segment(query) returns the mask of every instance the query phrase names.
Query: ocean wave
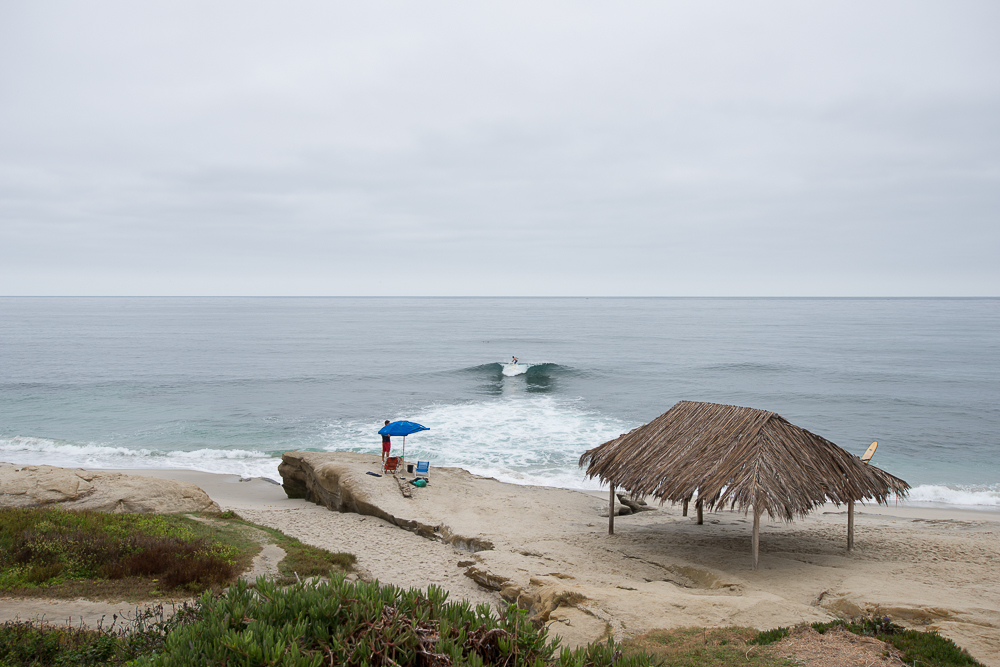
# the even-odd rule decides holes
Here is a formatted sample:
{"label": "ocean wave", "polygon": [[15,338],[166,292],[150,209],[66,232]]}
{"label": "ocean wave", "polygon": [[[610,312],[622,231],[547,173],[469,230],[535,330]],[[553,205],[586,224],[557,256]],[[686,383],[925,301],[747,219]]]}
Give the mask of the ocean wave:
{"label": "ocean wave", "polygon": [[528,393],[543,394],[557,393],[561,379],[579,375],[581,371],[570,366],[549,362],[532,363],[519,362],[518,366],[513,368],[505,362],[493,362],[445,372],[460,374],[477,378],[482,382],[480,389],[486,394],[496,396],[505,395],[518,388]]}
{"label": "ocean wave", "polygon": [[[552,362],[541,362],[537,363],[519,362],[519,364],[528,368],[528,373],[535,375],[559,375],[574,374],[579,372],[572,367]],[[483,364],[463,368],[453,372],[469,374],[492,375],[502,374],[503,369],[507,366],[507,362],[491,362]]]}
{"label": "ocean wave", "polygon": [[[628,431],[636,425],[580,408],[577,401],[522,392],[501,398],[455,404],[432,405],[397,418],[418,422],[430,429],[408,437],[404,443],[407,460],[429,460],[436,466],[460,467],[477,474],[512,483],[582,489],[600,488],[599,482],[587,480],[577,464],[580,456],[584,451]],[[330,425],[324,435],[328,442],[327,451],[375,452],[380,451],[380,441],[375,434],[377,425],[354,422],[340,422]],[[401,438],[393,438],[393,452],[400,452],[404,445]]]}
{"label": "ocean wave", "polygon": [[8,438],[0,438],[0,460],[25,465],[49,465],[61,467],[115,469],[171,468],[186,469],[215,473],[239,475],[245,477],[265,477],[280,481],[277,467],[280,460],[271,453],[242,449],[218,449],[204,448],[187,451],[171,451],[144,448],[134,449],[97,443],[78,443],[28,436],[16,436]]}
{"label": "ocean wave", "polygon": [[1000,483],[990,485],[918,485],[912,489],[905,500],[899,502],[904,505],[937,505],[960,506],[980,508],[1000,508]]}

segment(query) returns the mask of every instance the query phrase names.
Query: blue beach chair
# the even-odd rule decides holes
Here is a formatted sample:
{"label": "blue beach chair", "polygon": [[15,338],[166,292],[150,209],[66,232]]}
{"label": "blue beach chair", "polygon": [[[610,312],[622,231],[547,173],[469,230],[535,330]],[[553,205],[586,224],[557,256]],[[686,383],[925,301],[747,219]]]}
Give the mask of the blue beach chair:
{"label": "blue beach chair", "polygon": [[429,471],[430,463],[427,461],[418,461],[415,470],[414,474],[415,478],[424,478],[429,484]]}

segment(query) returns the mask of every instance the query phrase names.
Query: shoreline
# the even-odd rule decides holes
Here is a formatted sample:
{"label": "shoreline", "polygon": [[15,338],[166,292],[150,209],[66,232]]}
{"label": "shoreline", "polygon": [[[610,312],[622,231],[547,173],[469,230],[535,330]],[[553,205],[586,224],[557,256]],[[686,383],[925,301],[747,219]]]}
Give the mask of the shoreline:
{"label": "shoreline", "polygon": [[[231,472],[213,472],[183,467],[136,467],[130,466],[116,467],[80,465],[59,461],[38,463],[34,462],[7,460],[6,462],[18,465],[48,465],[70,469],[80,469],[150,476],[165,479],[181,479],[173,475],[190,474],[224,477],[242,477],[243,473]],[[895,507],[909,514],[910,510],[920,512],[962,512],[992,514],[1000,517],[1000,501],[996,504],[964,504],[935,501],[922,501],[904,500],[901,505],[891,500],[889,507]],[[502,483],[518,486],[535,486],[595,495],[608,494],[606,489],[545,485],[502,478],[494,477],[488,473],[471,473],[486,477],[490,477]],[[280,476],[277,472],[277,466],[281,461],[280,457],[274,457],[274,476],[258,475],[249,479],[271,479],[276,485],[281,485]],[[955,491],[945,484],[916,484],[914,488],[928,488],[943,487]],[[314,453],[327,454],[353,454],[353,451],[323,451]],[[976,486],[992,488],[997,485],[978,484],[969,486]],[[887,506],[879,506],[877,513],[882,514]],[[875,505],[859,506],[863,512],[865,507],[875,509]],[[824,507],[824,511],[833,505],[829,503]]]}
{"label": "shoreline", "polygon": [[748,519],[736,512],[704,512],[705,525],[696,525],[693,516],[681,517],[681,507],[649,503],[655,510],[615,518],[615,535],[607,532],[607,491],[581,491],[506,483],[453,468],[432,468],[430,487],[416,491],[412,500],[403,499],[391,478],[366,476],[377,467],[378,456],[354,455],[340,467],[340,484],[368,494],[388,514],[409,516],[444,527],[441,533],[488,539],[493,548],[472,553],[434,536],[421,536],[377,516],[332,511],[302,499],[288,499],[282,487],[259,478],[240,482],[240,476],[180,469],[117,469],[113,472],[190,482],[202,488],[224,510],[231,509],[249,521],[278,529],[308,544],[356,554],[360,575],[406,588],[437,585],[474,604],[503,605],[499,590],[484,588],[469,572],[478,571],[480,582],[494,580],[540,599],[569,591],[585,598],[577,605],[553,609],[549,627],[569,645],[594,640],[609,629],[618,638],[658,628],[737,625],[768,629],[873,612],[886,613],[908,626],[941,631],[988,666],[1000,665],[1000,622],[1000,511],[902,506],[858,505],[855,516],[856,550],[846,552],[846,508],[827,505],[789,524],[762,520],[760,571],[750,571]]}

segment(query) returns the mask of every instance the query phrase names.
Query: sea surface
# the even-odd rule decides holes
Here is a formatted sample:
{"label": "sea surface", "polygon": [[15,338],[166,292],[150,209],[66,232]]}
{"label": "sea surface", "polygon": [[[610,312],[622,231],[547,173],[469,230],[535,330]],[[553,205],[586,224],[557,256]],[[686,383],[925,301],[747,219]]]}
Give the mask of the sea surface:
{"label": "sea surface", "polygon": [[[914,486],[909,502],[997,509],[1000,501],[1000,299],[566,298],[63,298],[0,297],[0,460],[16,463],[109,468],[177,467],[276,479],[280,454],[291,449],[380,453],[379,429],[385,419],[417,421],[431,429],[406,438],[406,456],[518,483],[597,490],[576,463],[584,451],[655,418],[680,400],[710,401],[770,410],[860,456],[874,439],[881,444],[872,462]],[[512,355],[520,357],[519,369],[504,369]]]}

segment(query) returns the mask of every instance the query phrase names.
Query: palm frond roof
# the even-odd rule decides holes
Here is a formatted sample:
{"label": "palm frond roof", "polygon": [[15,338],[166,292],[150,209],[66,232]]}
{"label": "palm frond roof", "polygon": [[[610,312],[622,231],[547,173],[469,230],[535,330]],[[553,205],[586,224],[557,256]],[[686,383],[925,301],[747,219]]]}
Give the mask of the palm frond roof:
{"label": "palm frond roof", "polygon": [[903,498],[911,487],[904,481],[861,460],[826,439],[794,425],[772,411],[702,402],[681,401],[655,420],[583,453],[579,462],[590,478],[597,477],[636,496],[651,496],[664,501],[678,502],[689,499],[696,493],[706,509],[736,509],[746,512],[751,508],[787,522],[829,501],[839,505],[851,501],[874,500],[880,504],[887,504],[890,493]]}

